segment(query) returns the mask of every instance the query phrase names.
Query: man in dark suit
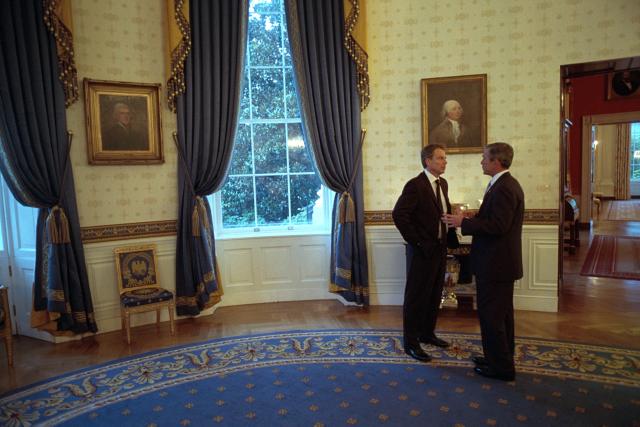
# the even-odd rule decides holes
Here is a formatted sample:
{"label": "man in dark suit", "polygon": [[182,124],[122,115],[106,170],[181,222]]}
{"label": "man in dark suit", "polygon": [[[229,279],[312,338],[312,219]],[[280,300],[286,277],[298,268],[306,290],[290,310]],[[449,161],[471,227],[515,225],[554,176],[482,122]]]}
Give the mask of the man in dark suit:
{"label": "man in dark suit", "polygon": [[508,144],[499,142],[488,145],[484,150],[481,163],[484,174],[492,176],[476,217],[466,218],[460,215],[445,215],[445,220],[449,226],[456,227],[460,226],[463,235],[472,235],[471,260],[472,270],[476,278],[478,314],[480,322],[484,357],[476,356],[471,359],[476,363],[475,372],[484,376],[509,381],[515,379],[514,352],[515,348],[513,298],[514,281],[523,277],[521,237],[524,213],[524,195],[521,186],[508,170],[513,160],[513,148]]}
{"label": "man in dark suit", "polygon": [[407,277],[404,297],[403,314],[404,349],[407,354],[418,360],[426,362],[432,358],[421,348],[420,343],[429,344],[441,347],[448,347],[449,343],[435,336],[435,327],[444,283],[448,234],[451,246],[457,246],[458,241],[454,228],[448,233],[442,218],[443,214],[452,212],[448,196],[448,183],[440,176],[445,170],[447,162],[444,147],[436,144],[430,144],[421,150],[421,159],[424,170],[416,177],[407,182],[393,210],[394,223],[407,243]]}

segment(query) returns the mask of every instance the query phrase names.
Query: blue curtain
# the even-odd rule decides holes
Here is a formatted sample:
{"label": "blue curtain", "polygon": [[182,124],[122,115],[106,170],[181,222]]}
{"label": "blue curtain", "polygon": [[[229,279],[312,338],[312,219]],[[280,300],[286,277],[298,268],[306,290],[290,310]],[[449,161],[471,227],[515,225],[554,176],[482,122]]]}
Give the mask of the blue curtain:
{"label": "blue curtain", "polygon": [[181,159],[178,169],[179,207],[176,275],[177,311],[179,315],[195,315],[218,302],[222,292],[215,256],[215,241],[210,208],[206,197],[219,189],[223,183],[228,171],[238,121],[247,32],[248,2],[235,0],[190,0],[191,41],[191,51],[186,61],[185,70],[186,91],[177,99],[178,135],[178,146]]}
{"label": "blue curtain", "polygon": [[365,305],[369,304],[368,279],[368,265],[365,242],[361,153],[363,136],[360,126],[360,99],[357,89],[356,66],[349,56],[344,45],[344,19],[343,0],[285,0],[289,36],[306,141],[310,143],[316,166],[326,186],[337,193],[334,202],[330,275],[331,281],[330,290],[343,296],[346,300]]}
{"label": "blue curtain", "polygon": [[69,158],[69,138],[66,127],[65,96],[60,82],[55,40],[45,27],[43,20],[43,1],[8,0],[0,2],[0,170],[15,198],[24,205],[38,208],[36,260],[32,325],[56,333],[97,332],[88,280],[79,225],[72,168]]}

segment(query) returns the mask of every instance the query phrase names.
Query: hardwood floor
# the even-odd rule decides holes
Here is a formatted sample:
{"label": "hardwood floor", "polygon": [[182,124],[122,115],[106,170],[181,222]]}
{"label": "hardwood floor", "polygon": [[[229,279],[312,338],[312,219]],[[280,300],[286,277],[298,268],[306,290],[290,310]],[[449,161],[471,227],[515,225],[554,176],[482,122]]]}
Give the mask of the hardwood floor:
{"label": "hardwood floor", "polygon": [[[170,335],[168,323],[138,327],[132,330],[132,345],[127,345],[122,332],[106,333],[72,342],[56,345],[24,337],[14,337],[15,367],[7,368],[4,346],[0,347],[0,393],[73,370],[148,351],[220,337],[298,329],[378,328],[385,329],[402,329],[402,311],[400,306],[374,306],[365,309],[345,306],[335,300],[321,301],[303,301],[223,307],[210,316],[177,321],[175,337]],[[560,292],[559,313],[516,311],[516,334],[520,337],[534,337],[640,349],[640,281],[580,276],[579,272],[587,252],[592,234],[629,235],[640,236],[640,222],[609,221],[597,220],[590,232],[581,230],[581,245],[574,255],[564,254],[564,282]],[[480,332],[475,313],[444,309],[439,318],[438,331]]]}

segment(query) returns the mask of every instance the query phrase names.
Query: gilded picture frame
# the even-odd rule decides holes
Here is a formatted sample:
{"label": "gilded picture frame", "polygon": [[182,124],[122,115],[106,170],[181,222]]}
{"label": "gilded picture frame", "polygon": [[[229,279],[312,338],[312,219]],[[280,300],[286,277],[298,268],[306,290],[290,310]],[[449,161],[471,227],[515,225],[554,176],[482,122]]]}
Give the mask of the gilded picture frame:
{"label": "gilded picture frame", "polygon": [[158,280],[156,250],[156,246],[152,244],[115,248],[114,250],[118,287],[120,294],[134,289],[153,288],[159,287]]}
{"label": "gilded picture frame", "polygon": [[164,162],[161,129],[160,98],[160,84],[132,83],[84,79],[85,111],[87,134],[87,143],[88,163],[94,165],[126,165],[159,164]]}
{"label": "gilded picture frame", "polygon": [[481,153],[487,142],[487,74],[432,78],[421,79],[422,146],[437,143],[445,146],[447,153]]}

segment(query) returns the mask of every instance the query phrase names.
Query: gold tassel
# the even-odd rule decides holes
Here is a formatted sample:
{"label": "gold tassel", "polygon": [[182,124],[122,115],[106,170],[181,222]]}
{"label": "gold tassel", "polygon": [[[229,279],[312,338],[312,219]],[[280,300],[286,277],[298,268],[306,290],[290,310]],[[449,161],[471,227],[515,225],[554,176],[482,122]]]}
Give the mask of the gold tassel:
{"label": "gold tassel", "polygon": [[200,228],[200,223],[201,221],[206,231],[210,231],[210,226],[204,201],[201,196],[196,196],[194,205],[192,213],[192,236],[197,237],[201,237]]}
{"label": "gold tassel", "polygon": [[68,219],[63,209],[59,205],[55,205],[51,210],[46,220],[46,227],[48,231],[49,242],[53,244],[59,244],[70,243],[70,235]]}
{"label": "gold tassel", "polygon": [[339,223],[342,224],[347,223],[351,223],[355,222],[355,205],[352,198],[348,192],[344,192],[341,196],[338,207],[339,217]]}

